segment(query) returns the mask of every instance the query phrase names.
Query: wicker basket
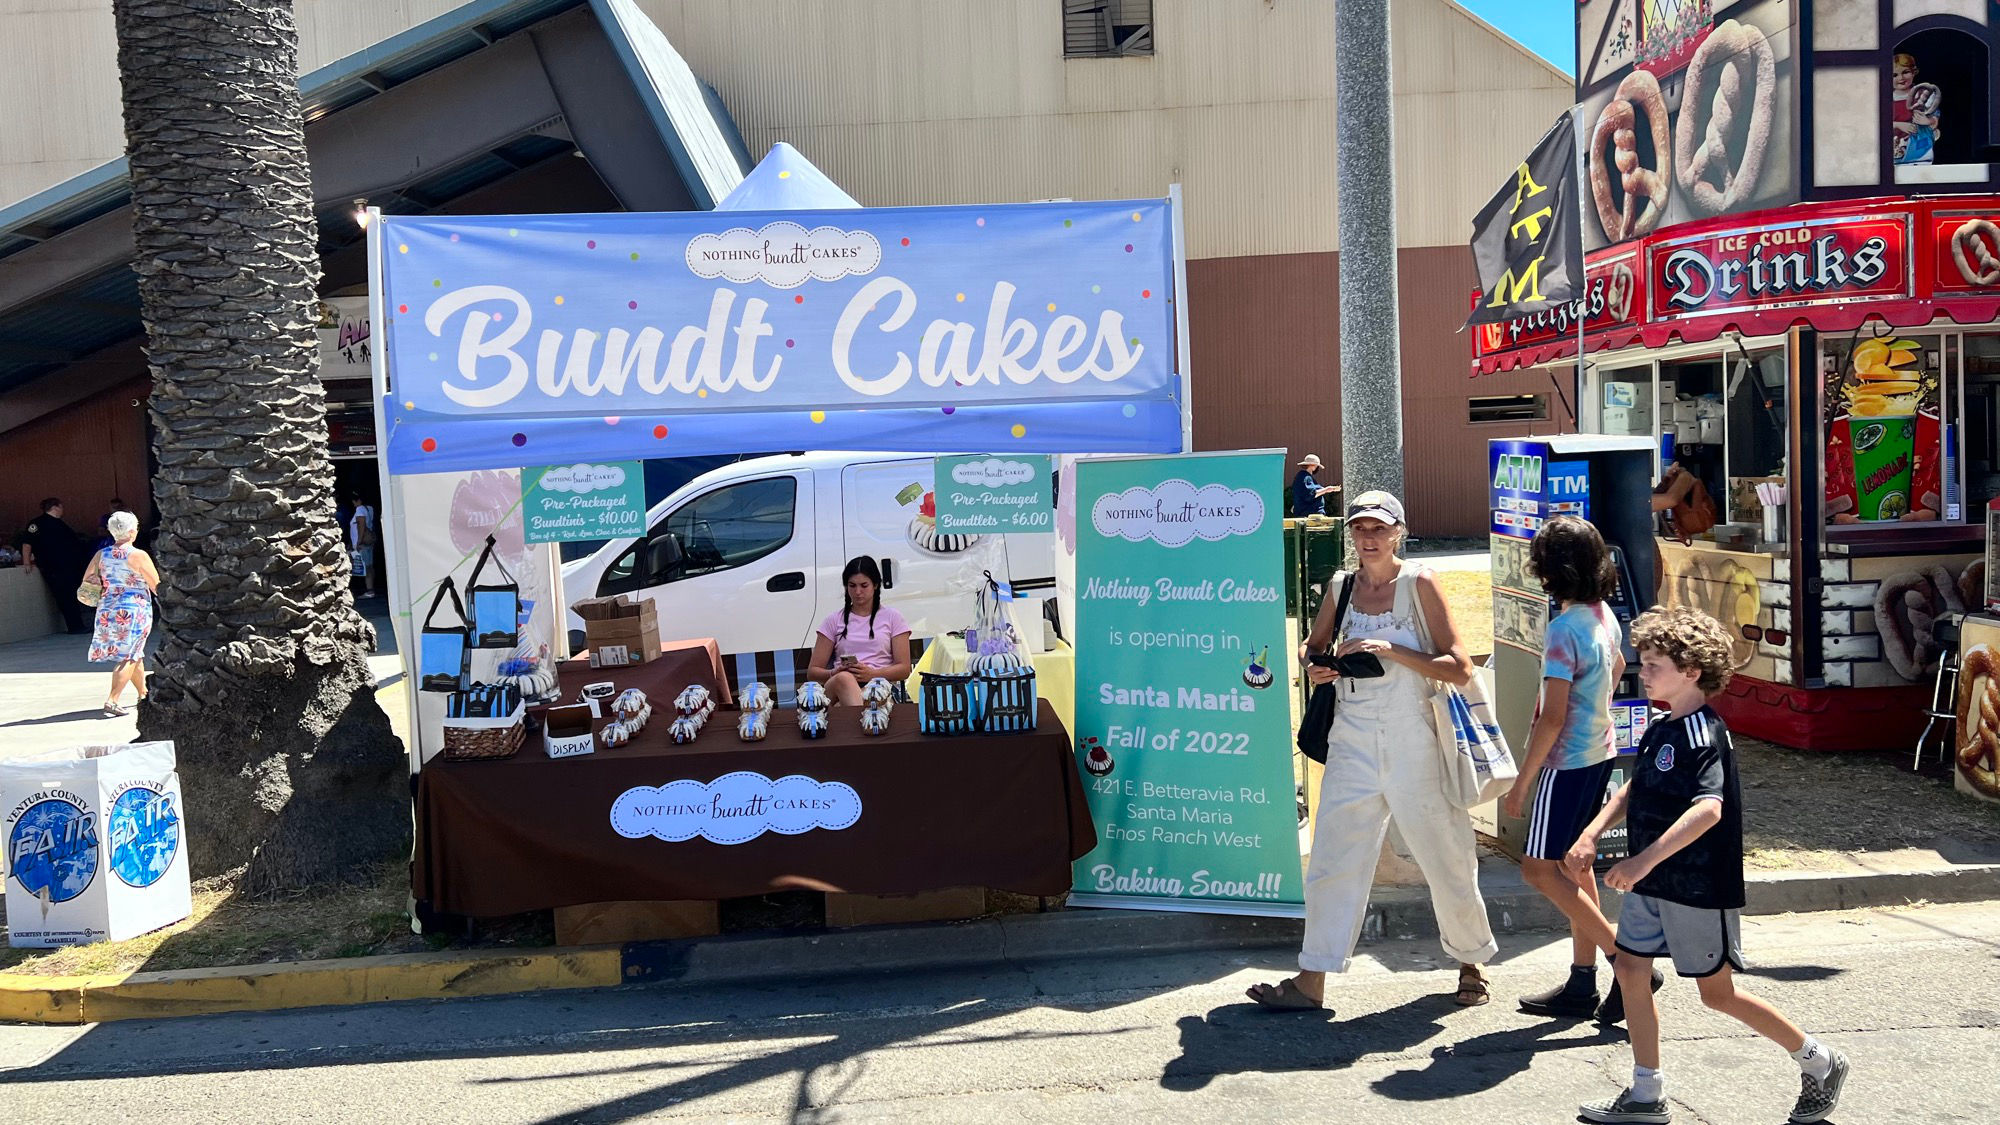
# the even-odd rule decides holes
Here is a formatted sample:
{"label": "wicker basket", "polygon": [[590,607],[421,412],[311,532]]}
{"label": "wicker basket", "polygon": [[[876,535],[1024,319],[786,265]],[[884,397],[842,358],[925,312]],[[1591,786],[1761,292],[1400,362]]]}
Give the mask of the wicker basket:
{"label": "wicker basket", "polygon": [[511,722],[490,720],[447,720],[444,727],[443,757],[448,761],[497,760],[512,757],[523,745],[526,727],[524,719],[517,716]]}

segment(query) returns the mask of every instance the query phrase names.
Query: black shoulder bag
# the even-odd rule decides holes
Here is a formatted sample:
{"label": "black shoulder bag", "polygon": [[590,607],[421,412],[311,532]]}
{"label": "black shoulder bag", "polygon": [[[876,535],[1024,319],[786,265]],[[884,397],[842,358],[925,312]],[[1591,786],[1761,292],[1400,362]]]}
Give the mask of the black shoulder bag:
{"label": "black shoulder bag", "polygon": [[[1338,686],[1338,682],[1316,685],[1305,710],[1297,735],[1297,748],[1309,759],[1324,764],[1328,753],[1328,740],[1336,709]],[[1337,600],[1331,635],[1337,642],[1354,586],[1353,575],[1344,572],[1335,576],[1340,579],[1341,587]]]}

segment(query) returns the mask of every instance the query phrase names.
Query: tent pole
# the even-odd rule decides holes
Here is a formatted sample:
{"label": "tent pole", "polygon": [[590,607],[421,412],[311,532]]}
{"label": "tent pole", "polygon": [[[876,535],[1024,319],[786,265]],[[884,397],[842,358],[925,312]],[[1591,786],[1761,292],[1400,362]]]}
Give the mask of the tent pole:
{"label": "tent pole", "polygon": [[1182,187],[1177,183],[1170,185],[1168,198],[1172,212],[1172,246],[1178,382],[1183,453],[1193,452],[1193,428],[1190,369],[1191,365],[1185,240]]}
{"label": "tent pole", "polygon": [[416,680],[411,658],[412,633],[406,620],[408,613],[407,567],[400,555],[405,545],[401,533],[399,497],[387,457],[389,426],[385,404],[390,391],[385,342],[387,338],[385,267],[382,255],[382,215],[379,208],[370,207],[366,236],[370,339],[370,359],[378,473],[382,491],[377,507],[378,536],[381,544],[381,565],[388,571],[382,587],[386,592],[392,631],[403,672],[403,687],[410,719],[410,736],[406,746],[412,777],[421,769],[422,751],[418,734]]}

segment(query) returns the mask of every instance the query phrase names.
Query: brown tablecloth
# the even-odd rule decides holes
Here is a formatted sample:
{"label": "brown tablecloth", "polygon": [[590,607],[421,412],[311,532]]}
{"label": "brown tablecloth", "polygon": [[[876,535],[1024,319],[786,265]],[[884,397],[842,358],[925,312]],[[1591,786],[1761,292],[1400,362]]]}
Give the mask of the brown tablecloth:
{"label": "brown tablecloth", "polygon": [[[775,712],[768,739],[753,744],[737,739],[734,711],[718,711],[695,744],[674,747],[667,735],[670,707],[662,707],[635,743],[575,758],[548,760],[536,735],[513,759],[488,762],[430,762],[418,777],[414,896],[437,912],[483,917],[604,901],[718,899],[792,889],[888,894],[978,885],[1032,895],[1062,895],[1070,886],[1071,863],[1095,845],[1094,828],[1067,734],[1044,701],[1036,731],[1025,734],[952,737],[921,735],[914,705],[897,706],[888,735],[861,735],[855,709],[835,708],[829,737],[812,742],[800,737],[791,711]],[[627,789],[688,779],[705,784],[733,771],[754,771],[774,780],[793,773],[854,787],[863,811],[850,828],[785,835],[770,831],[741,844],[626,838],[611,828],[611,807]]]}
{"label": "brown tablecloth", "polygon": [[589,667],[587,653],[557,665],[558,686],[563,704],[576,704],[586,683],[612,682],[621,690],[634,687],[644,691],[657,710],[669,708],[677,695],[689,685],[707,686],[720,702],[728,705],[732,697],[717,644],[712,638],[663,641],[661,657],[643,664],[594,669]]}

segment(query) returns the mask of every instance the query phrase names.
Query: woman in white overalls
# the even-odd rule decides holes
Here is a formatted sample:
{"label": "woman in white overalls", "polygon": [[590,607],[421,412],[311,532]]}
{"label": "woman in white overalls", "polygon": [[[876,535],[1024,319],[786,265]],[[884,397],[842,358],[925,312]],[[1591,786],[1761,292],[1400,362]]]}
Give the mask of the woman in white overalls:
{"label": "woman in white overalls", "polygon": [[[1480,966],[1498,952],[1477,882],[1478,855],[1470,816],[1445,798],[1430,700],[1440,684],[1464,685],[1473,674],[1435,575],[1397,557],[1405,532],[1403,505],[1387,492],[1369,491],[1354,499],[1346,518],[1359,565],[1346,579],[1355,583],[1337,654],[1374,653],[1386,669],[1382,678],[1350,679],[1340,685],[1305,883],[1306,927],[1298,975],[1275,984],[1261,983],[1248,990],[1251,999],[1270,1008],[1322,1009],[1325,973],[1346,971],[1360,934],[1386,827],[1391,815],[1429,885],[1444,950],[1460,964],[1455,1000],[1468,1007],[1490,999]],[[1338,603],[1338,580],[1330,587],[1300,658],[1314,684],[1336,682],[1338,675],[1305,659],[1334,643],[1332,618]]]}

